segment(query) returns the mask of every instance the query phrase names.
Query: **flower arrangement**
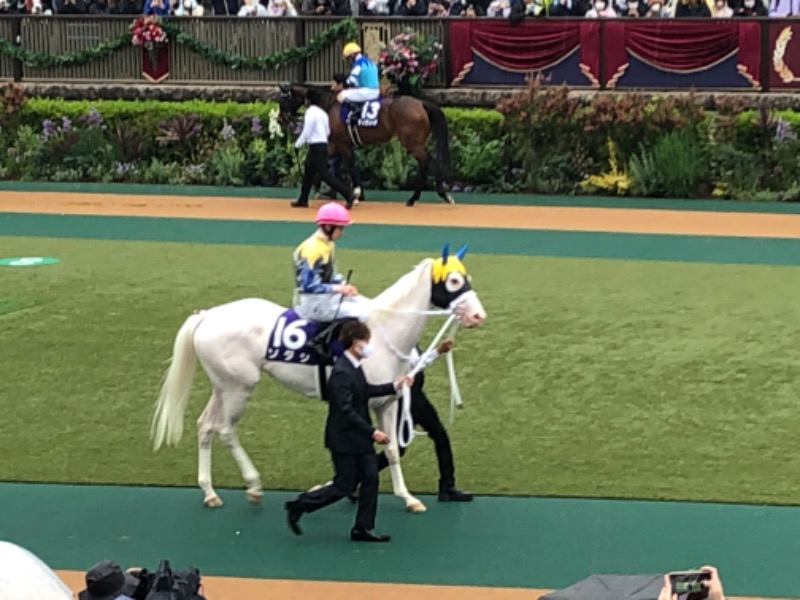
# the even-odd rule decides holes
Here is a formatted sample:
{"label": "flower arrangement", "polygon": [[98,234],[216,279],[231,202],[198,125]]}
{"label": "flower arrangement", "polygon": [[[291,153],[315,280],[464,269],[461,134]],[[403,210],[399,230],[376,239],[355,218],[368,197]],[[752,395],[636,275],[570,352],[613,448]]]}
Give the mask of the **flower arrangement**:
{"label": "flower arrangement", "polygon": [[167,35],[156,16],[150,15],[136,19],[130,28],[131,34],[131,41],[134,46],[140,46],[147,50],[147,51],[154,66],[157,61],[157,53],[159,48],[167,42]]}
{"label": "flower arrangement", "polygon": [[437,68],[443,47],[441,43],[435,39],[407,29],[393,38],[390,45],[381,50],[378,61],[378,65],[382,73],[388,80],[397,85],[401,92],[417,92]]}

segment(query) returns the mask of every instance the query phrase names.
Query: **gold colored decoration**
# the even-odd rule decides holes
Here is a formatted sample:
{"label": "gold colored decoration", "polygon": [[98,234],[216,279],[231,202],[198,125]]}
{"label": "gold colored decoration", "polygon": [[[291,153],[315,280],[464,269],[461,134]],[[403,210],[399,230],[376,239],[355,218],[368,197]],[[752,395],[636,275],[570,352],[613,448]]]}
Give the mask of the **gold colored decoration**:
{"label": "gold colored decoration", "polygon": [[800,77],[795,76],[791,69],[783,60],[788,44],[792,37],[792,31],[790,26],[786,26],[780,33],[776,41],[773,53],[773,67],[776,72],[784,83],[791,83],[795,81],[800,81]]}
{"label": "gold colored decoration", "polygon": [[388,31],[386,26],[382,24],[366,24],[362,25],[363,43],[364,54],[374,61],[376,61],[388,37]]}

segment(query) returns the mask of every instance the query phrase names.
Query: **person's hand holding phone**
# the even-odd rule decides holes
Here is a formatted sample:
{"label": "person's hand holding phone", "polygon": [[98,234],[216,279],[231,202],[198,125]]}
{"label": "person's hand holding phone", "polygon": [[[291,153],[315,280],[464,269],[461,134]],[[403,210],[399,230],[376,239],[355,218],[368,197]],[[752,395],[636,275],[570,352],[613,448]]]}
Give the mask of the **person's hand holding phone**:
{"label": "person's hand holding phone", "polygon": [[718,570],[712,566],[705,566],[700,570],[708,572],[711,574],[710,580],[703,583],[708,588],[708,600],[725,600],[724,592],[721,581],[719,577]]}
{"label": "person's hand holding phone", "polygon": [[678,595],[672,592],[672,587],[669,575],[664,575],[664,583],[658,598],[658,600],[678,600]]}

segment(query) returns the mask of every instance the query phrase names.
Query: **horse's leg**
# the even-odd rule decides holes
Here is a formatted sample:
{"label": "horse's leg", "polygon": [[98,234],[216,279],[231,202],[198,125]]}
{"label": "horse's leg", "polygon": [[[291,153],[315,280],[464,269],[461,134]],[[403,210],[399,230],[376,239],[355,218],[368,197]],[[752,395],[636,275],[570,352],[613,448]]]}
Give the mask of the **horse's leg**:
{"label": "horse's leg", "polygon": [[348,170],[353,188],[354,206],[365,199],[359,170],[358,170],[352,146],[342,144],[337,146],[337,153],[347,165]]}
{"label": "horse's leg", "polygon": [[218,432],[221,440],[229,449],[241,472],[243,478],[247,484],[246,497],[250,502],[255,504],[259,503],[263,495],[261,480],[259,474],[240,442],[236,433],[235,426],[240,419],[253,388],[254,387],[238,384],[234,387],[220,392],[222,411],[222,425]]}
{"label": "horse's leg", "polygon": [[204,494],[204,505],[211,508],[220,507],[223,503],[213,488],[212,481],[212,444],[214,435],[220,424],[221,405],[218,394],[214,390],[209,401],[197,422],[198,432],[198,483]]}
{"label": "horse's leg", "polygon": [[420,197],[427,178],[430,159],[427,151],[424,146],[414,148],[410,151],[417,161],[418,165],[418,176],[415,184],[415,188],[413,193],[406,203],[407,206],[413,206]]}
{"label": "horse's leg", "polygon": [[452,195],[448,190],[444,178],[444,171],[441,159],[438,158],[433,161],[432,167],[437,193],[443,200],[449,204],[454,204],[454,200]]}
{"label": "horse's leg", "polygon": [[385,450],[391,475],[394,495],[403,499],[409,512],[426,512],[426,507],[422,502],[410,494],[405,483],[400,463],[400,457],[397,432],[399,402],[403,400],[389,402],[377,410],[376,415],[381,430],[389,433],[390,440]]}

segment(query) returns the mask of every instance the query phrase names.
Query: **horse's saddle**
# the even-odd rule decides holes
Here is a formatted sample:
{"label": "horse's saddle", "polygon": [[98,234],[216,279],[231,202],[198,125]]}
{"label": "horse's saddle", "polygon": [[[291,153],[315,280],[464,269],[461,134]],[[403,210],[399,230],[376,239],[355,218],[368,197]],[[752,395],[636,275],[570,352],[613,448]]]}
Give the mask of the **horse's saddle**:
{"label": "horse's saddle", "polygon": [[[287,309],[279,316],[268,340],[265,357],[269,361],[308,365],[330,364],[332,360],[343,354],[343,349],[334,334],[336,329],[325,331],[331,324],[303,319],[292,309]],[[329,356],[320,356],[320,349]],[[325,334],[322,338],[319,334]]]}
{"label": "horse's saddle", "polygon": [[379,114],[383,104],[384,98],[379,99],[361,103],[348,102],[342,105],[340,116],[343,123],[351,127],[355,126],[368,128],[377,126],[379,118]]}

